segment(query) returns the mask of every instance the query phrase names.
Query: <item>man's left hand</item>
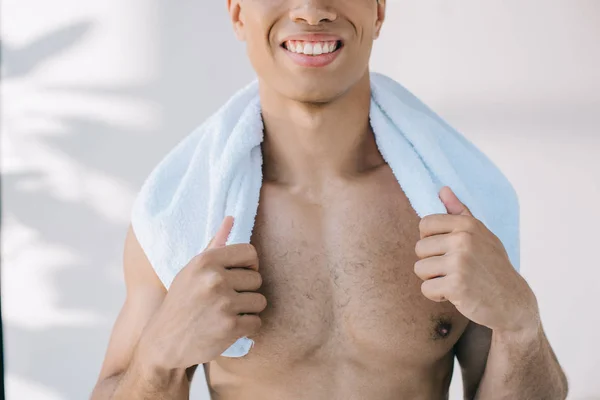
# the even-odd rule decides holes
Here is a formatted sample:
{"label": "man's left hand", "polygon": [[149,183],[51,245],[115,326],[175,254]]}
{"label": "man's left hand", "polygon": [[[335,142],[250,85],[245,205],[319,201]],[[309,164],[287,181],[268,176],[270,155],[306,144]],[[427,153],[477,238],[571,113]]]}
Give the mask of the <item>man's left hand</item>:
{"label": "man's left hand", "polygon": [[416,244],[415,251],[419,258],[414,267],[415,273],[424,281],[421,288],[426,297],[436,302],[449,301],[467,318],[491,329],[506,332],[517,332],[536,327],[539,323],[539,312],[535,296],[526,282],[512,266],[507,253],[501,241],[480,221],[473,216],[468,208],[460,201],[449,187],[443,187],[440,192],[440,198],[447,208],[448,214],[439,214],[427,216],[422,219],[419,226],[421,239]]}

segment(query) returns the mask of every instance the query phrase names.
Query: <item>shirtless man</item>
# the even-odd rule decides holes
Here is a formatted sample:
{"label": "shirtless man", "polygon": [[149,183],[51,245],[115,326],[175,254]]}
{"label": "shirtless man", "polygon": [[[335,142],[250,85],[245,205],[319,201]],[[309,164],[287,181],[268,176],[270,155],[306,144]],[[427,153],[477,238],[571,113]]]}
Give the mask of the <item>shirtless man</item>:
{"label": "shirtless man", "polygon": [[[544,334],[534,293],[512,266],[502,244],[447,187],[439,194],[449,213],[419,219],[377,148],[369,123],[370,89],[368,64],[373,41],[379,34],[385,15],[385,0],[228,0],[228,7],[236,34],[247,43],[248,54],[259,77],[265,131],[264,154],[264,184],[251,244],[224,245],[234,220],[227,218],[207,249],[181,270],[168,292],[158,278],[130,228],[126,241],[124,261],[127,299],[117,320],[93,399],[187,399],[194,368],[203,363],[212,399],[447,399],[455,355],[461,366],[466,399],[565,399],[567,381]],[[326,66],[299,66],[288,53],[289,39],[312,41],[337,41],[337,60]],[[249,336],[256,342],[249,354],[239,359],[220,356],[238,337]]]}

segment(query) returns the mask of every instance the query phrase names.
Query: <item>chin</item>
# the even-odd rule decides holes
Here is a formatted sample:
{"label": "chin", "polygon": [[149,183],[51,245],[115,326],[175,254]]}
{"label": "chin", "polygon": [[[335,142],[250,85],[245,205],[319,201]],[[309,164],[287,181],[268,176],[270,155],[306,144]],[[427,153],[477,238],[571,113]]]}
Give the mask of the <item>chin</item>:
{"label": "chin", "polygon": [[280,88],[281,93],[286,97],[296,101],[306,103],[323,104],[332,102],[340,97],[349,90],[352,85],[340,85],[340,83],[334,84],[321,81],[314,81],[303,85],[299,82],[295,84]]}
{"label": "chin", "polygon": [[[330,103],[338,99],[355,88],[363,82],[368,85],[368,75],[363,71],[356,72],[352,71],[329,71],[326,73],[321,72],[317,74],[313,73],[307,74],[293,72],[295,73],[279,74],[268,73],[262,74],[258,74],[264,84],[283,98],[298,102],[312,104],[325,104]],[[363,79],[367,77],[366,81]]]}
{"label": "chin", "polygon": [[324,104],[331,103],[340,97],[345,91],[327,91],[323,90],[317,91],[303,91],[299,90],[287,97],[296,101],[304,103],[320,104]]}

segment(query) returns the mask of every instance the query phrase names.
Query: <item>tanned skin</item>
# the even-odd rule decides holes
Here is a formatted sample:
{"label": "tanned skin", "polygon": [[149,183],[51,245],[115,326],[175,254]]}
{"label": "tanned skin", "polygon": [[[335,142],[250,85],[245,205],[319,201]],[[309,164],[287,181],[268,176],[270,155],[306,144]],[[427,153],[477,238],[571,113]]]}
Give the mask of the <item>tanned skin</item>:
{"label": "tanned skin", "polygon": [[[187,399],[195,366],[203,364],[212,399],[447,399],[455,356],[460,361],[466,399],[565,399],[567,381],[544,334],[534,293],[512,266],[502,244],[447,187],[439,194],[449,213],[419,218],[378,150],[369,123],[370,89],[368,64],[373,42],[379,35],[385,17],[386,1],[364,0],[229,0],[227,4],[236,35],[247,43],[248,55],[258,76],[265,132],[263,147],[264,179],[251,244],[225,245],[234,220],[228,216],[208,247],[179,272],[167,292],[130,229],[126,238],[124,264],[127,297],[114,329],[93,399]],[[324,67],[310,68],[294,64],[282,44],[289,34],[326,33],[340,36],[342,45],[336,61]],[[220,354],[241,336],[251,337],[256,345],[242,358],[224,358]]]}

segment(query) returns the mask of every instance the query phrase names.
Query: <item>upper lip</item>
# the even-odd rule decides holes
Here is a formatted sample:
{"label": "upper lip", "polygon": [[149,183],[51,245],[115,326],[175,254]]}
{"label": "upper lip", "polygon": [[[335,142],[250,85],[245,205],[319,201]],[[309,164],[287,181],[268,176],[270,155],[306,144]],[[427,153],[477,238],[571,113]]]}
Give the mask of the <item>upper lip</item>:
{"label": "upper lip", "polygon": [[286,42],[291,40],[316,42],[323,41],[342,41],[342,38],[338,35],[333,34],[329,33],[299,33],[301,34],[296,34],[285,37],[282,41],[282,44]]}

